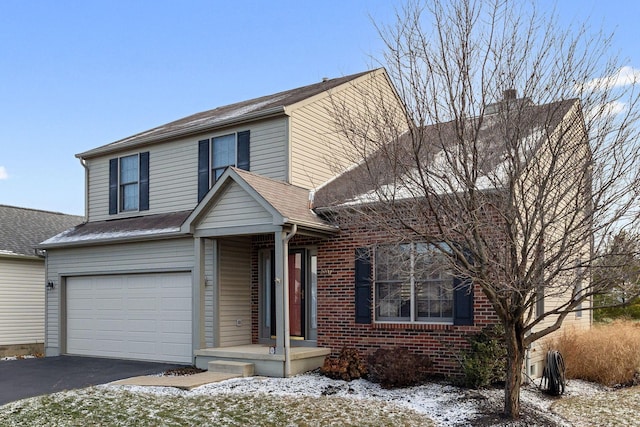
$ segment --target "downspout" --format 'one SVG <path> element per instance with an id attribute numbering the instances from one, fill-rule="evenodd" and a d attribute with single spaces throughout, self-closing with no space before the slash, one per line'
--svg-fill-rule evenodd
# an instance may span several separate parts
<path id="1" fill-rule="evenodd" d="M 285 371 L 284 373 L 286 378 L 290 377 L 291 373 L 290 346 L 290 330 L 289 307 L 289 278 L 288 272 L 289 268 L 288 261 L 288 242 L 294 237 L 297 232 L 297 224 L 293 224 L 291 231 L 283 237 L 283 243 L 284 260 L 283 283 L 283 296 L 284 302 L 283 306 L 284 312 L 284 340 L 285 362 Z"/>
<path id="2" fill-rule="evenodd" d="M 89 203 L 89 171 L 88 167 L 84 158 L 79 158 L 79 160 L 81 164 L 85 170 L 85 221 L 88 221 Z"/>

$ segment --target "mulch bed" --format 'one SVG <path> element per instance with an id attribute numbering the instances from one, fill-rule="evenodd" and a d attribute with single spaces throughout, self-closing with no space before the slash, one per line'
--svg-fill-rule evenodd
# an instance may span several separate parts
<path id="1" fill-rule="evenodd" d="M 204 372 L 206 372 L 206 370 L 200 369 L 194 366 L 186 366 L 188 367 L 184 367 L 172 369 L 168 370 L 163 373 L 163 376 L 183 376 L 192 375 Z"/>

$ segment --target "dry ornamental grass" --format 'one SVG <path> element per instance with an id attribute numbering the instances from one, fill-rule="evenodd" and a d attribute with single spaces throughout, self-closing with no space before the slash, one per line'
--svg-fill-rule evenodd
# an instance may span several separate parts
<path id="1" fill-rule="evenodd" d="M 634 384 L 640 371 L 640 323 L 628 321 L 616 321 L 608 324 L 597 324 L 589 330 L 571 330 L 567 331 L 552 343 L 552 348 L 560 351 L 564 359 L 567 371 L 567 378 L 581 379 L 596 382 L 607 386 L 626 385 Z"/>

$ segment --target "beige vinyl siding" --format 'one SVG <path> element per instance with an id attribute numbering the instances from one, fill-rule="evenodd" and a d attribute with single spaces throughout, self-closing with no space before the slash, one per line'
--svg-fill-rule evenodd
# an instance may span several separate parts
<path id="1" fill-rule="evenodd" d="M 284 181 L 287 179 L 286 167 L 287 163 L 287 117 L 281 117 L 253 124 L 248 128 L 251 132 L 250 137 L 250 171 L 271 178 Z M 236 131 L 246 130 L 247 127 L 239 127 Z"/>
<path id="2" fill-rule="evenodd" d="M 575 213 L 575 209 L 571 204 L 584 197 L 585 177 L 575 173 L 581 169 L 569 166 L 588 161 L 588 151 L 583 132 L 576 118 L 579 113 L 577 102 L 567 114 L 562 123 L 550 136 L 549 142 L 542 145 L 537 154 L 537 161 L 530 162 L 519 188 L 518 197 L 521 208 L 533 212 L 537 202 L 536 197 L 539 193 L 542 177 L 551 179 L 542 190 L 546 197 L 543 208 L 546 222 L 544 240 L 545 258 L 554 259 L 567 233 L 575 233 L 579 236 L 589 233 L 580 227 L 588 227 L 587 213 L 571 216 L 566 213 Z M 582 303 L 582 314 L 572 313 L 565 318 L 560 329 L 532 344 L 529 354 L 529 365 L 534 367 L 527 374 L 535 378 L 541 376 L 548 345 L 559 335 L 577 329 L 590 328 L 592 315 L 589 300 Z M 570 268 L 566 273 L 555 278 L 554 285 L 545 289 L 544 304 L 544 311 L 547 312 L 571 300 L 574 291 L 573 287 L 564 285 L 575 283 L 577 270 Z M 588 240 L 575 247 L 564 249 L 567 258 L 560 257 L 567 268 L 579 265 L 581 258 L 589 258 L 590 244 Z M 558 316 L 549 316 L 534 328 L 534 332 L 550 327 L 556 322 Z M 556 165 L 551 165 L 551 150 L 559 150 L 552 155 L 558 158 Z M 559 139 L 567 124 L 573 128 Z M 589 283 L 583 283 L 583 288 L 587 287 Z"/>
<path id="3" fill-rule="evenodd" d="M 194 248 L 193 239 L 187 239 L 173 239 L 161 241 L 128 243 L 80 248 L 52 249 L 48 250 L 47 280 L 53 280 L 56 284 L 56 288 L 52 291 L 48 291 L 47 296 L 48 300 L 46 310 L 47 321 L 46 334 L 46 349 L 60 349 L 60 339 L 59 335 L 60 325 L 61 288 L 60 282 L 65 277 L 83 275 L 101 275 L 113 273 L 178 271 L 193 270 Z"/>
<path id="4" fill-rule="evenodd" d="M 0 345 L 44 343 L 44 321 L 45 289 L 44 260 L 24 260 L 0 257 Z"/>
<path id="5" fill-rule="evenodd" d="M 269 224 L 273 223 L 273 216 L 238 184 L 233 182 L 225 188 L 218 199 L 208 213 L 200 222 L 197 227 L 197 230 L 220 227 L 239 226 L 244 226 L 262 224 Z"/>
<path id="6" fill-rule="evenodd" d="M 192 209 L 197 205 L 197 171 L 198 141 L 212 137 L 246 130 L 250 130 L 250 171 L 276 179 L 282 180 L 286 179 L 286 141 L 287 117 L 281 117 L 248 125 L 235 127 L 140 148 L 135 150 L 100 157 L 86 161 L 89 172 L 88 196 L 89 206 L 89 222 L 115 218 L 164 213 Z M 108 215 L 109 177 L 109 159 L 135 154 L 146 151 L 150 152 L 149 175 L 149 210 L 141 212 L 128 212 L 115 215 Z"/>
<path id="7" fill-rule="evenodd" d="M 385 114 L 384 118 L 389 118 L 390 114 L 400 115 L 403 109 L 384 74 L 379 72 L 371 75 L 367 75 L 343 86 L 329 95 L 318 97 L 292 110 L 290 124 L 291 183 L 309 189 L 317 187 L 359 160 L 335 124 L 336 109 L 344 108 L 355 122 L 362 122 L 362 126 L 373 127 L 373 118 Z M 397 121 L 400 127 L 404 130 L 404 125 Z M 387 111 L 379 112 L 383 106 Z"/>
<path id="8" fill-rule="evenodd" d="M 214 347 L 214 320 L 213 316 L 214 308 L 214 261 L 214 245 L 215 241 L 211 239 L 203 239 L 205 251 L 205 255 L 204 268 L 205 272 L 204 309 L 204 324 L 205 342 L 207 347 Z"/>
<path id="9" fill-rule="evenodd" d="M 246 238 L 240 239 L 222 239 L 218 241 L 219 271 L 219 346 L 224 347 L 247 344 L 251 344 L 251 277 L 250 240 Z"/>

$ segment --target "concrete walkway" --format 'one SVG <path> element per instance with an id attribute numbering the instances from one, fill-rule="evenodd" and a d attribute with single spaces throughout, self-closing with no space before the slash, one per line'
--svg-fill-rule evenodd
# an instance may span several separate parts
<path id="1" fill-rule="evenodd" d="M 189 375 L 165 376 L 137 376 L 112 382 L 109 384 L 118 385 L 155 386 L 166 387 L 174 387 L 185 390 L 189 390 L 207 384 L 221 381 L 233 378 L 242 377 L 241 375 L 225 373 L 211 372 L 210 371 Z"/>

